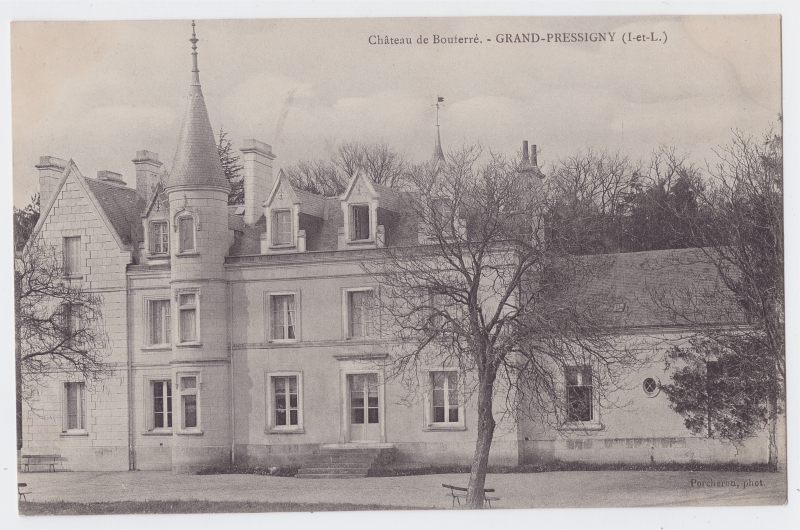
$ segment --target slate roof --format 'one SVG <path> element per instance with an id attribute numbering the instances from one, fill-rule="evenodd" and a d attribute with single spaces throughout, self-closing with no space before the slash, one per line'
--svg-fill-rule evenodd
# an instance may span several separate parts
<path id="1" fill-rule="evenodd" d="M 657 300 L 662 294 L 670 294 L 679 304 L 686 293 L 721 292 L 725 289 L 713 264 L 701 249 L 693 248 L 588 256 L 581 258 L 594 274 L 586 288 L 584 295 L 602 297 L 607 308 L 609 323 L 615 327 L 656 327 L 684 325 L 688 322 L 676 320 L 674 313 L 660 306 Z M 723 323 L 699 306 L 698 312 L 692 316 L 697 320 L 707 323 Z M 741 323 L 745 320 L 728 312 L 726 324 L 735 321 Z"/>
<path id="2" fill-rule="evenodd" d="M 146 207 L 146 202 L 138 194 L 136 190 L 122 185 L 94 179 L 86 178 L 85 181 L 125 246 L 143 240 L 141 224 L 141 215 Z"/>
<path id="3" fill-rule="evenodd" d="M 193 72 L 193 82 L 190 86 L 186 111 L 171 172 L 166 181 L 166 188 L 182 185 L 205 186 L 216 186 L 229 189 L 229 184 L 225 178 L 223 169 L 219 157 L 215 137 L 210 122 L 199 81 L 197 72 Z"/>

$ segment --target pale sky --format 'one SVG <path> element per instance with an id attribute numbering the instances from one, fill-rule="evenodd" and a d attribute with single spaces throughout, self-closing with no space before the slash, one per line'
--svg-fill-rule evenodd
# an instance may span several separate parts
<path id="1" fill-rule="evenodd" d="M 436 97 L 446 98 L 440 116 L 444 151 L 477 142 L 494 151 L 514 155 L 524 139 L 539 146 L 544 169 L 557 158 L 590 148 L 616 150 L 638 159 L 665 143 L 690 153 L 694 161 L 713 160 L 713 148 L 728 142 L 733 128 L 760 135 L 781 113 L 780 17 L 774 16 L 716 16 L 702 17 L 491 18 L 287 20 L 198 20 L 197 25 L 200 78 L 213 129 L 224 127 L 237 149 L 245 138 L 255 138 L 274 146 L 276 170 L 306 158 L 327 158 L 341 141 L 385 141 L 414 161 L 428 160 L 434 150 Z M 190 21 L 144 22 L 13 22 L 11 32 L 14 204 L 24 206 L 38 187 L 36 165 L 43 154 L 74 160 L 85 177 L 104 169 L 120 172 L 131 187 L 135 185 L 133 159 L 137 150 L 152 150 L 171 169 L 190 79 Z M 538 34 L 541 39 L 557 32 L 614 34 L 614 42 L 580 43 L 498 43 L 496 34 Z M 479 37 L 480 44 L 432 44 L 433 36 Z M 413 39 L 410 45 L 370 45 L 370 35 Z M 659 36 L 663 42 L 621 42 L 627 33 Z M 416 44 L 418 36 L 428 37 L 430 44 Z"/>

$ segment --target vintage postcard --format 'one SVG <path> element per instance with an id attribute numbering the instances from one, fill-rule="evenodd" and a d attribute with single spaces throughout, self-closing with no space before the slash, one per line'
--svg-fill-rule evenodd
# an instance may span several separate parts
<path id="1" fill-rule="evenodd" d="M 21 516 L 81 514 L 323 512 L 331 511 L 750 506 L 782 505 L 788 502 L 783 212 L 782 19 L 778 14 L 705 16 L 388 18 L 11 22 L 18 506 Z"/>

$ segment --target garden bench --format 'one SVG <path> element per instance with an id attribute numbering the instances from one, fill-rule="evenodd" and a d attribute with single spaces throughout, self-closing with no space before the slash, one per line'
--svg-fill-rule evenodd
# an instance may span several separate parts
<path id="1" fill-rule="evenodd" d="M 24 471 L 30 472 L 29 465 L 49 465 L 50 471 L 55 472 L 55 464 L 60 461 L 61 455 L 54 454 L 52 455 L 22 455 Z"/>
<path id="2" fill-rule="evenodd" d="M 465 488 L 446 484 L 442 484 L 443 487 L 449 489 L 449 493 L 452 498 L 452 502 L 453 508 L 456 501 L 460 504 L 460 498 L 466 498 L 468 490 L 468 488 Z M 484 489 L 484 503 L 489 505 L 491 509 L 491 501 L 497 501 L 501 499 L 498 497 L 492 497 L 486 496 L 486 493 L 493 493 L 496 491 L 490 488 L 488 489 Z"/>
<path id="3" fill-rule="evenodd" d="M 22 491 L 22 488 L 27 488 L 27 483 L 18 483 L 18 491 L 19 499 L 24 500 L 27 502 L 26 494 L 31 492 L 29 491 Z"/>

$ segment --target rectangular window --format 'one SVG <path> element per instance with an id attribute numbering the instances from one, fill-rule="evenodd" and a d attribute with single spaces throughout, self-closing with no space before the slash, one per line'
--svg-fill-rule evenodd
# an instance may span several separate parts
<path id="1" fill-rule="evenodd" d="M 379 392 L 378 375 L 374 373 L 369 374 L 353 374 L 348 376 L 348 381 L 350 393 L 350 423 L 358 425 L 361 424 L 379 424 Z"/>
<path id="2" fill-rule="evenodd" d="M 179 309 L 180 343 L 197 342 L 197 314 L 196 293 L 179 294 Z"/>
<path id="3" fill-rule="evenodd" d="M 63 344 L 64 348 L 75 348 L 80 346 L 83 335 L 81 327 L 81 306 L 73 304 L 65 303 L 60 306 L 61 329 Z"/>
<path id="4" fill-rule="evenodd" d="M 368 205 L 355 205 L 351 207 L 351 240 L 365 240 L 370 239 L 370 230 L 369 207 Z"/>
<path id="5" fill-rule="evenodd" d="M 152 413 L 153 422 L 152 424 L 154 429 L 172 428 L 172 386 L 171 381 L 152 381 L 153 408 Z"/>
<path id="6" fill-rule="evenodd" d="M 63 429 L 65 432 L 70 431 L 85 430 L 86 426 L 85 413 L 85 385 L 81 382 L 69 382 L 64 384 L 64 408 Z"/>
<path id="7" fill-rule="evenodd" d="M 198 389 L 197 380 L 197 376 L 180 376 L 181 407 L 182 419 L 181 427 L 184 429 L 198 428 L 199 424 Z"/>
<path id="8" fill-rule="evenodd" d="M 372 290 L 347 291 L 348 329 L 348 338 L 366 338 L 375 336 L 375 322 L 376 310 Z"/>
<path id="9" fill-rule="evenodd" d="M 275 210 L 272 215 L 272 237 L 273 245 L 290 245 L 293 243 L 292 218 L 292 212 L 289 210 Z"/>
<path id="10" fill-rule="evenodd" d="M 271 340 L 292 340 L 296 339 L 295 330 L 296 330 L 295 299 L 295 295 L 290 294 L 286 295 L 276 295 L 270 296 L 271 326 Z"/>
<path id="11" fill-rule="evenodd" d="M 458 376 L 457 372 L 431 372 L 432 384 L 432 419 L 433 423 L 459 423 L 458 382 Z"/>
<path id="12" fill-rule="evenodd" d="M 69 276 L 76 276 L 80 275 L 82 270 L 81 266 L 80 245 L 81 239 L 80 235 L 75 237 L 67 237 L 63 238 L 63 259 L 64 275 Z"/>
<path id="13" fill-rule="evenodd" d="M 151 345 L 171 344 L 171 325 L 170 304 L 170 300 L 148 300 L 148 324 L 149 328 L 148 335 L 148 344 Z"/>
<path id="14" fill-rule="evenodd" d="M 180 252 L 194 251 L 195 247 L 195 225 L 193 217 L 183 217 L 179 219 L 179 248 Z"/>
<path id="15" fill-rule="evenodd" d="M 593 398 L 592 371 L 590 366 L 586 365 L 579 366 L 567 366 L 566 374 L 567 422 L 593 421 Z"/>
<path id="16" fill-rule="evenodd" d="M 291 376 L 287 377 L 273 377 L 274 401 L 274 426 L 297 426 L 299 422 L 298 401 L 298 385 L 296 376 Z"/>
<path id="17" fill-rule="evenodd" d="M 153 254 L 165 254 L 169 252 L 169 239 L 168 222 L 155 222 L 150 224 L 150 252 Z"/>

